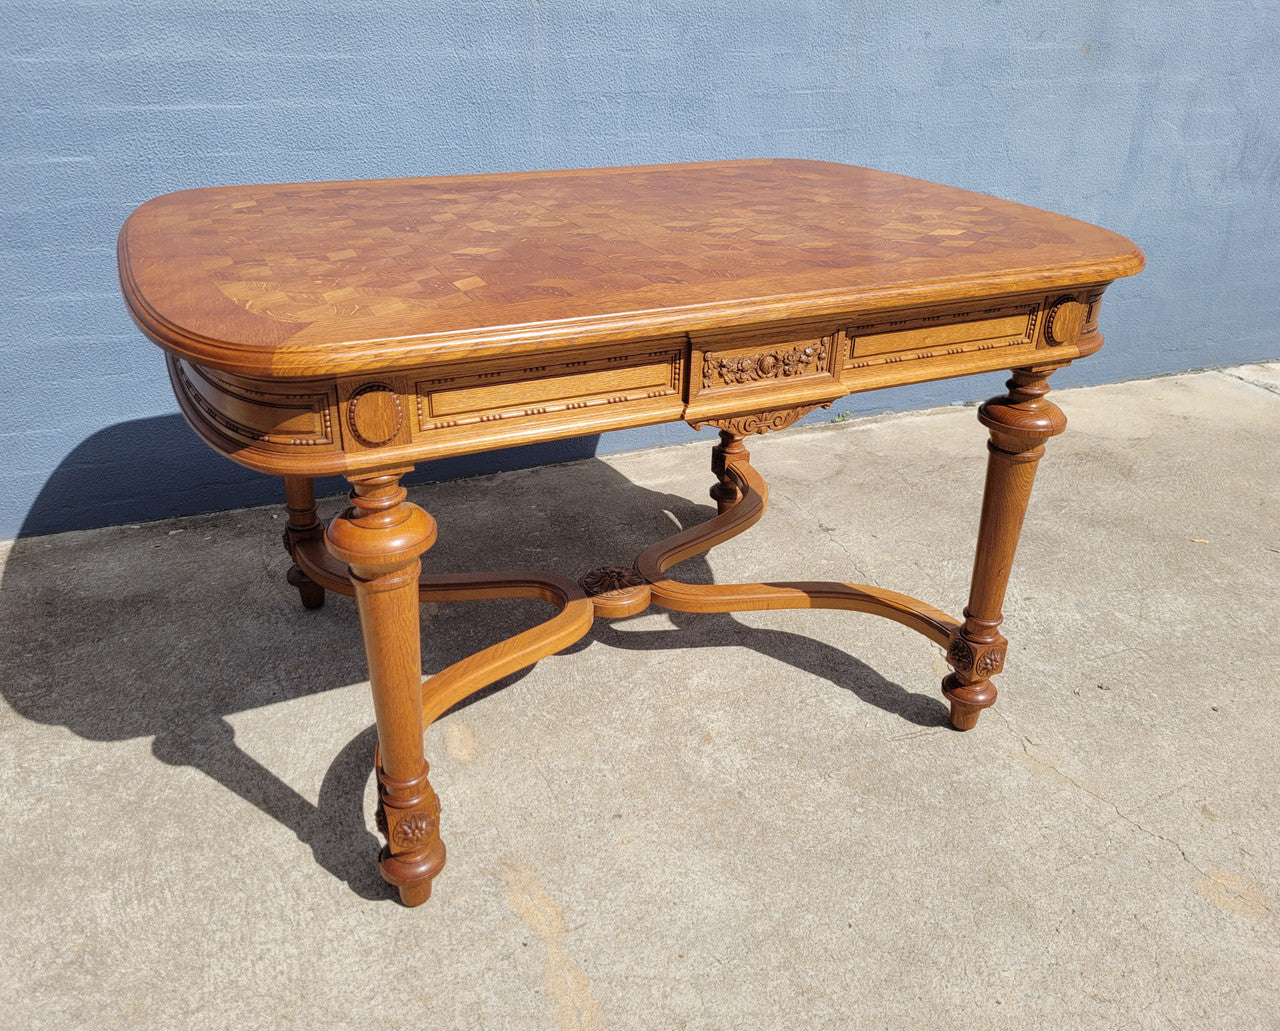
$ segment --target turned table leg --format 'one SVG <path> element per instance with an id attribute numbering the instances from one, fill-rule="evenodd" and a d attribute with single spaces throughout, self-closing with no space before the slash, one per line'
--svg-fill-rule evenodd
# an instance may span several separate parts
<path id="1" fill-rule="evenodd" d="M 284 483 L 288 521 L 284 534 L 284 546 L 292 558 L 297 542 L 322 537 L 324 530 L 318 518 L 315 501 L 313 480 L 309 477 L 284 476 Z M 287 582 L 298 589 L 303 606 L 309 609 L 316 609 L 324 604 L 325 592 L 323 587 L 311 580 L 295 562 L 286 573 Z"/>
<path id="2" fill-rule="evenodd" d="M 1013 370 L 1007 394 L 987 401 L 979 410 L 979 420 L 990 430 L 988 465 L 970 595 L 963 625 L 951 637 L 947 658 L 955 671 L 943 680 L 943 692 L 951 703 L 951 723 L 959 730 L 974 728 L 981 710 L 994 704 L 997 692 L 990 679 L 1002 669 L 1007 641 L 997 630 L 1002 620 L 1002 605 L 1037 466 L 1044 451 L 1044 441 L 1062 432 L 1067 420 L 1058 407 L 1044 398 L 1049 391 L 1047 377 L 1056 367 L 1034 367 Z"/>
<path id="3" fill-rule="evenodd" d="M 728 475 L 727 471 L 735 464 L 749 462 L 750 455 L 744 445 L 742 436 L 727 430 L 719 430 L 720 442 L 712 450 L 712 469 L 717 478 L 717 482 L 710 490 L 710 497 L 717 502 L 717 514 L 723 514 L 741 500 L 742 493 L 738 486 Z"/>
<path id="4" fill-rule="evenodd" d="M 422 682 L 418 588 L 421 555 L 436 539 L 435 521 L 424 510 L 406 501 L 399 479 L 408 469 L 400 469 L 352 477 L 351 506 L 331 522 L 325 535 L 329 552 L 348 565 L 354 588 L 369 668 L 379 742 L 378 779 L 378 826 L 387 839 L 379 864 L 384 879 L 398 887 L 404 905 L 421 905 L 430 895 L 432 880 L 445 864 L 445 848 L 439 834 L 439 803 L 428 781 L 428 766 L 423 751 Z"/>

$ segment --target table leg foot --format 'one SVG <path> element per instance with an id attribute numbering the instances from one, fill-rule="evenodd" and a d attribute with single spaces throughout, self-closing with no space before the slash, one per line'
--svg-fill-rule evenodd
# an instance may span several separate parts
<path id="1" fill-rule="evenodd" d="M 324 529 L 318 518 L 314 495 L 314 487 L 312 478 L 287 476 L 284 480 L 288 521 L 284 534 L 284 546 L 292 557 L 298 541 L 323 538 Z M 296 563 L 286 572 L 286 581 L 298 590 L 303 606 L 308 609 L 316 609 L 323 606 L 325 598 L 325 588 L 314 582 Z"/>
<path id="2" fill-rule="evenodd" d="M 384 880 L 397 887 L 401 903 L 409 908 L 425 903 L 431 896 L 433 879 L 445 865 L 445 849 L 442 841 L 437 837 L 435 850 L 415 863 L 408 863 L 391 853 L 388 847 L 384 846 L 379 863 L 380 872 Z"/>
<path id="3" fill-rule="evenodd" d="M 399 896 L 402 904 L 409 908 L 421 905 L 429 899 L 431 894 L 431 881 L 422 884 L 413 886 L 403 886 L 399 888 Z"/>
<path id="4" fill-rule="evenodd" d="M 317 609 L 323 606 L 325 599 L 325 591 L 323 587 L 312 580 L 294 563 L 286 573 L 286 582 L 297 589 L 303 606 L 308 609 Z"/>
<path id="5" fill-rule="evenodd" d="M 955 729 L 960 731 L 971 730 L 976 726 L 981 711 L 994 704 L 997 694 L 995 687 L 989 679 L 972 684 L 963 684 L 955 674 L 949 674 L 943 681 L 942 688 L 944 695 L 950 702 L 950 722 Z"/>

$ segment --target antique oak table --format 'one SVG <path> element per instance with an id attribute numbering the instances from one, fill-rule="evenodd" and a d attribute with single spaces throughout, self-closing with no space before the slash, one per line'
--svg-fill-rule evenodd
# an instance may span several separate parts
<path id="1" fill-rule="evenodd" d="M 387 841 L 379 865 L 406 905 L 422 904 L 446 857 L 423 747 L 423 729 L 461 698 L 582 638 L 596 616 L 627 616 L 652 604 L 692 612 L 831 607 L 887 616 L 945 648 L 953 672 L 942 682 L 955 728 L 969 729 L 997 696 L 990 678 L 1002 669 L 1001 605 L 1042 445 L 1066 426 L 1061 411 L 1046 399 L 1048 374 L 1100 348 L 1099 300 L 1110 281 L 1139 272 L 1144 258 L 1129 240 L 1092 225 L 974 193 L 857 167 L 797 160 L 763 160 L 579 171 L 199 189 L 162 196 L 138 207 L 120 232 L 118 255 L 123 294 L 138 325 L 165 350 L 174 391 L 186 417 L 203 440 L 238 463 L 284 477 L 291 582 L 311 609 L 330 591 L 356 596 L 377 723 L 378 824 Z M 666 577 L 666 569 L 747 529 L 764 514 L 767 489 L 749 462 L 744 436 L 781 428 L 848 393 L 1000 369 L 1013 370 L 1007 391 L 978 410 L 991 442 L 969 603 L 961 620 L 902 594 L 870 586 L 819 582 L 694 585 Z M 543 571 L 421 576 L 420 558 L 436 537 L 433 518 L 408 500 L 399 480 L 421 460 L 673 420 L 721 430 L 712 458 L 718 516 L 647 549 L 631 566 L 593 569 L 576 581 Z M 551 619 L 422 680 L 418 602 L 532 596 L 559 607 Z M 311 478 L 340 473 L 352 483 L 351 506 L 324 528 L 317 519 Z"/>

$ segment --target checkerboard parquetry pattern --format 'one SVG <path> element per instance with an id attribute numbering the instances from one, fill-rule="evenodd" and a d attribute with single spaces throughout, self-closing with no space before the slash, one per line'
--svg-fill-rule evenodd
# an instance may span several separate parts
<path id="1" fill-rule="evenodd" d="M 945 269 L 955 259 L 1072 243 L 1072 238 L 1027 209 L 915 180 L 843 166 L 804 162 L 748 162 L 629 170 L 625 174 L 573 173 L 234 188 L 206 191 L 207 202 L 188 207 L 185 227 L 202 272 L 225 297 L 252 314 L 296 324 L 369 316 L 416 324 L 425 318 L 470 321 L 464 309 L 482 306 L 491 318 L 504 307 L 550 301 L 559 316 L 585 314 L 634 292 L 662 286 L 675 303 L 694 303 L 717 282 L 857 281 L 872 269 L 906 262 Z"/>

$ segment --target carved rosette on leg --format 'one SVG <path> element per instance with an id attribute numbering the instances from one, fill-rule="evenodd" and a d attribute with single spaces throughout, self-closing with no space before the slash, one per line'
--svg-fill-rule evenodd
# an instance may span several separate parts
<path id="1" fill-rule="evenodd" d="M 435 542 L 435 521 L 419 507 L 408 502 L 398 479 L 408 469 L 399 469 L 352 479 L 351 506 L 329 524 L 325 539 L 330 553 L 348 565 L 353 582 L 369 668 L 378 733 L 379 826 L 388 839 L 379 864 L 384 878 L 399 888 L 402 901 L 411 907 L 426 901 L 431 892 L 431 881 L 444 865 L 445 849 L 439 834 L 439 804 L 427 780 L 428 768 L 423 751 L 422 678 L 418 601 L 419 556 Z"/>
<path id="2" fill-rule="evenodd" d="M 1064 414 L 1045 397 L 1049 391 L 1047 378 L 1059 365 L 1014 369 L 1006 394 L 988 401 L 979 409 L 979 419 L 990 433 L 988 466 L 970 596 L 963 623 L 949 642 L 947 661 L 956 671 L 943 679 L 943 692 L 951 704 L 951 723 L 959 730 L 974 728 L 981 710 L 994 704 L 997 692 L 990 678 L 1001 671 L 1008 641 L 997 631 L 1002 619 L 1002 605 L 1037 466 L 1044 451 L 1044 441 L 1066 429 Z"/>
<path id="3" fill-rule="evenodd" d="M 291 558 L 299 541 L 321 538 L 325 531 L 318 518 L 314 494 L 313 480 L 308 477 L 286 476 L 284 480 L 288 520 L 283 536 L 283 543 Z M 309 609 L 316 609 L 323 605 L 325 597 L 324 588 L 309 578 L 295 562 L 286 573 L 286 582 L 298 589 L 303 606 Z"/>
<path id="4" fill-rule="evenodd" d="M 738 486 L 728 475 L 728 469 L 738 463 L 748 463 L 750 455 L 743 442 L 743 435 L 722 428 L 719 432 L 720 443 L 713 447 L 712 456 L 712 470 L 718 481 L 710 490 L 710 497 L 717 502 L 717 514 L 723 514 L 741 500 L 742 493 Z"/>

